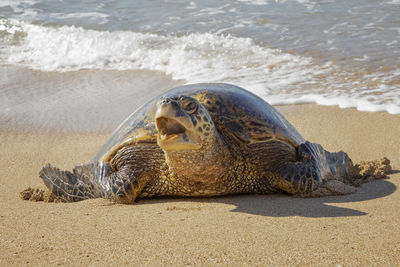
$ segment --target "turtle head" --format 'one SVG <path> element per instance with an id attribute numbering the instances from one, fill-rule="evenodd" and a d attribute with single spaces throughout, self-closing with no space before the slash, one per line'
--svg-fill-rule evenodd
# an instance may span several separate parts
<path id="1" fill-rule="evenodd" d="M 185 150 L 200 150 L 204 148 L 213 141 L 216 133 L 214 123 L 205 107 L 198 101 L 192 97 L 184 96 L 174 96 L 162 98 L 157 102 L 157 109 L 155 117 L 156 126 L 158 131 L 158 136 L 157 140 L 158 144 L 163 150 L 167 151 L 176 150 L 174 151 Z"/>

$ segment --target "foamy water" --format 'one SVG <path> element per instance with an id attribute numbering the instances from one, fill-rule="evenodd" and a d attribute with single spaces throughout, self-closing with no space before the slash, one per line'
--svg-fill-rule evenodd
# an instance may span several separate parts
<path id="1" fill-rule="evenodd" d="M 26 68 L 41 72 L 65 73 L 83 70 L 110 71 L 154 71 L 185 83 L 208 82 L 225 82 L 237 84 L 257 94 L 272 104 L 316 103 L 323 105 L 337 105 L 341 107 L 352 107 L 366 111 L 384 111 L 400 115 L 400 27 L 398 19 L 400 5 L 399 1 L 348 1 L 344 2 L 300 0 L 296 1 L 215 1 L 207 5 L 200 1 L 123 1 L 91 1 L 87 3 L 71 3 L 67 1 L 22 0 L 18 1 L 0 1 L 0 65 L 16 68 Z M 2 96 L 3 112 L 13 113 L 12 105 Z M 91 92 L 96 81 L 87 87 L 83 86 L 79 95 L 85 95 L 85 91 Z M 9 77 L 3 77 L 0 85 L 9 86 Z M 139 92 L 143 87 L 131 88 Z M 4 96 L 7 88 L 0 88 Z M 120 88 L 121 95 L 128 90 Z"/>

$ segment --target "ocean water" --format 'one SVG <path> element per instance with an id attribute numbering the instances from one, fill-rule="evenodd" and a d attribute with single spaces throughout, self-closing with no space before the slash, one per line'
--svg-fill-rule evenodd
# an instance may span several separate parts
<path id="1" fill-rule="evenodd" d="M 2 125 L 29 125 L 29 127 L 108 130 L 114 127 L 148 97 L 156 95 L 175 85 L 202 82 L 224 82 L 236 84 L 253 92 L 272 104 L 312 103 L 356 108 L 365 111 L 381 111 L 400 115 L 400 0 L 353 0 L 345 1 L 323 0 L 215 0 L 211 1 L 159 0 L 95 0 L 87 1 L 65 0 L 0 0 L 0 121 Z"/>

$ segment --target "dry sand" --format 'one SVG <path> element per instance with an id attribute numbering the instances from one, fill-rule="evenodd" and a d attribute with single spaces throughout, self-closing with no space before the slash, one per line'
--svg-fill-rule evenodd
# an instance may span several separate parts
<path id="1" fill-rule="evenodd" d="M 394 170 L 389 179 L 375 181 L 361 186 L 356 194 L 343 196 L 308 199 L 300 199 L 285 195 L 253 195 L 195 199 L 158 199 L 144 200 L 134 205 L 121 205 L 98 199 L 66 204 L 23 201 L 19 197 L 19 192 L 29 186 L 45 188 L 38 175 L 41 166 L 48 162 L 69 170 L 75 163 L 88 161 L 107 138 L 108 134 L 72 134 L 18 133 L 4 130 L 0 132 L 0 199 L 0 265 L 70 265 L 133 265 L 170 265 L 174 266 L 191 265 L 203 266 L 226 265 L 264 265 L 285 266 L 289 265 L 350 266 L 396 266 L 400 261 L 400 194 L 397 188 L 400 184 L 400 115 L 360 112 L 354 110 L 310 105 L 278 107 L 306 139 L 323 145 L 325 149 L 333 151 L 344 150 L 356 161 L 377 159 L 385 156 L 391 159 Z"/>

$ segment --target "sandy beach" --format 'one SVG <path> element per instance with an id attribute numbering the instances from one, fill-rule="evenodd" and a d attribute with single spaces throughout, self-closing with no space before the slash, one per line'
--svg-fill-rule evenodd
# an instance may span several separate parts
<path id="1" fill-rule="evenodd" d="M 399 1 L 319 1 L 315 0 L 275 1 L 199 1 L 94 0 L 90 1 L 0 0 L 0 266 L 318 266 L 400 266 L 400 131 L 400 90 Z M 115 204 L 105 199 L 94 199 L 72 203 L 49 203 L 22 200 L 19 193 L 30 187 L 25 196 L 34 189 L 47 190 L 38 173 L 46 163 L 68 171 L 78 164 L 90 161 L 120 123 L 146 102 L 177 86 L 202 82 L 236 84 L 274 105 L 308 141 L 321 144 L 328 152 L 345 151 L 355 163 L 389 158 L 393 169 L 389 177 L 362 184 L 354 194 L 319 198 L 296 198 L 287 194 L 245 195 L 204 198 L 157 198 L 141 200 L 132 205 Z M 171 121 L 171 133 L 180 132 L 184 129 Z M 376 169 L 383 170 L 386 160 L 376 163 Z M 244 165 L 231 164 L 237 169 Z M 216 167 L 210 172 L 218 175 Z M 38 192 L 37 199 L 45 197 Z"/>
<path id="2" fill-rule="evenodd" d="M 356 193 L 351 195 L 308 199 L 294 198 L 288 195 L 251 195 L 210 198 L 167 198 L 143 200 L 134 205 L 113 204 L 103 198 L 67 204 L 24 201 L 19 198 L 19 192 L 28 187 L 45 188 L 38 175 L 40 169 L 47 161 L 63 169 L 71 169 L 76 163 L 89 161 L 111 133 L 64 134 L 44 133 L 25 133 L 8 130 L 0 131 L 0 199 L 0 266 L 46 266 L 50 265 L 83 266 L 143 266 L 182 266 L 186 265 L 207 266 L 265 266 L 270 265 L 281 266 L 396 266 L 400 261 L 400 194 L 397 189 L 400 185 L 400 116 L 381 113 L 360 112 L 353 109 L 343 109 L 312 105 L 293 105 L 277 107 L 307 140 L 322 144 L 325 149 L 332 151 L 345 150 L 355 162 L 388 157 L 394 170 L 389 179 L 379 180 L 361 186 Z"/>

